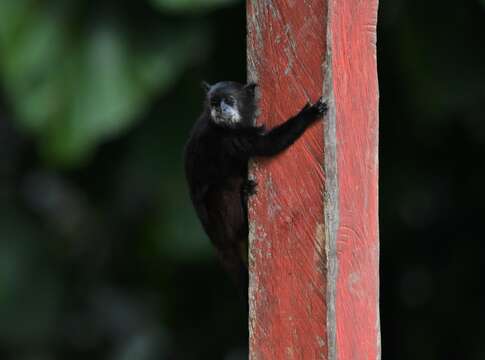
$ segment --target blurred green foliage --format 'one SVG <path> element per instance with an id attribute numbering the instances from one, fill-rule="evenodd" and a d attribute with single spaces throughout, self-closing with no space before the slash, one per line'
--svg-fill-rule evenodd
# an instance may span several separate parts
<path id="1" fill-rule="evenodd" d="M 184 12 L 194 12 L 206 10 L 211 9 L 218 6 L 227 5 L 233 4 L 239 2 L 236 0 L 151 0 L 152 3 L 163 11 Z"/>
<path id="2" fill-rule="evenodd" d="M 182 149 L 189 130 L 200 110 L 202 73 L 208 81 L 225 78 L 243 79 L 245 61 L 244 12 L 231 1 L 120 1 L 6 0 L 0 2 L 0 354 L 1 360 L 60 359 L 118 359 L 123 360 L 244 358 L 246 350 L 246 320 L 235 290 L 219 266 L 194 214 L 187 195 L 182 168 Z M 228 60 L 226 65 L 214 62 L 215 57 Z M 235 329 L 227 332 L 228 323 Z"/>
<path id="3" fill-rule="evenodd" d="M 130 27 L 128 16 L 115 16 L 119 9 L 112 10 L 104 4 L 95 5 L 81 1 L 67 1 L 5 0 L 0 3 L 0 35 L 1 73 L 6 90 L 16 115 L 15 120 L 25 129 L 33 133 L 38 139 L 42 154 L 51 162 L 67 166 L 77 165 L 91 155 L 99 143 L 116 136 L 140 119 L 149 102 L 166 91 L 187 67 L 200 59 L 207 45 L 207 30 L 201 25 L 169 23 L 139 28 Z M 192 1 L 154 1 L 161 11 L 172 9 L 182 10 L 202 6 L 211 7 L 227 1 Z"/>

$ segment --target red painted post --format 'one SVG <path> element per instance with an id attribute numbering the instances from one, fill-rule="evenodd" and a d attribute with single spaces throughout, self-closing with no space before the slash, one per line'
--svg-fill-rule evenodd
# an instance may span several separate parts
<path id="1" fill-rule="evenodd" d="M 380 342 L 378 296 L 378 93 L 375 44 L 376 40 L 377 0 L 286 0 L 247 0 L 248 37 L 248 77 L 260 85 L 260 115 L 257 121 L 270 127 L 296 113 L 307 100 L 315 101 L 322 93 L 331 107 L 324 121 L 308 130 L 290 149 L 273 159 L 255 159 L 251 167 L 251 174 L 258 183 L 258 194 L 250 199 L 250 307 L 249 322 L 251 359 L 317 359 L 344 360 L 380 358 Z"/>

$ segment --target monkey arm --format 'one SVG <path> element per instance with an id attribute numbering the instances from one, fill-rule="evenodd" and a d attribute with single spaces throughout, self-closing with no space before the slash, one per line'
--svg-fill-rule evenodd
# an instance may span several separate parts
<path id="1" fill-rule="evenodd" d="M 266 132 L 261 131 L 250 134 L 246 134 L 233 138 L 230 146 L 232 153 L 240 157 L 267 156 L 272 156 L 277 154 L 284 150 L 294 143 L 304 132 L 309 126 L 323 116 L 327 110 L 327 104 L 320 98 L 314 105 L 306 104 L 299 113 L 280 125 Z"/>

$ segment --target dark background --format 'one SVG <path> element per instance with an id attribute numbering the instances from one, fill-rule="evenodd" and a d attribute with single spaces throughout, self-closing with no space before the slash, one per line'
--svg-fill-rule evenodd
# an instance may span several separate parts
<path id="1" fill-rule="evenodd" d="M 176 359 L 214 359 L 235 360 L 247 358 L 246 319 L 232 284 L 223 272 L 189 204 L 182 171 L 182 149 L 189 130 L 201 108 L 202 94 L 199 84 L 202 79 L 212 82 L 224 79 L 245 81 L 245 15 L 243 1 L 229 0 L 55 1 L 1 0 L 0 11 L 0 360 L 100 359 L 127 360 Z M 483 111 L 485 100 L 485 1 L 451 1 L 383 0 L 380 5 L 378 37 L 380 96 L 380 189 L 382 358 L 387 359 L 485 359 L 485 324 L 482 251 L 485 195 L 484 189 L 485 121 Z"/>

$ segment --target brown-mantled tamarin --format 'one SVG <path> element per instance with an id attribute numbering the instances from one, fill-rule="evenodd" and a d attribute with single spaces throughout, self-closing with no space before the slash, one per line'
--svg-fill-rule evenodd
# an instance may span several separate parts
<path id="1" fill-rule="evenodd" d="M 253 157 L 267 157 L 275 155 L 286 149 L 297 140 L 310 125 L 322 117 L 327 110 L 327 106 L 321 97 L 315 104 L 307 103 L 299 112 L 280 125 L 268 130 L 261 126 L 255 126 L 254 121 L 256 108 L 255 93 L 256 84 L 252 83 L 245 85 L 236 82 L 224 81 L 211 85 L 204 83 L 206 94 L 203 112 L 194 125 L 185 148 L 185 170 L 191 198 L 194 207 L 205 231 L 215 247 L 224 267 L 247 295 L 248 276 L 247 265 L 248 230 L 247 198 L 254 193 L 256 184 L 248 178 L 248 160 Z"/>

